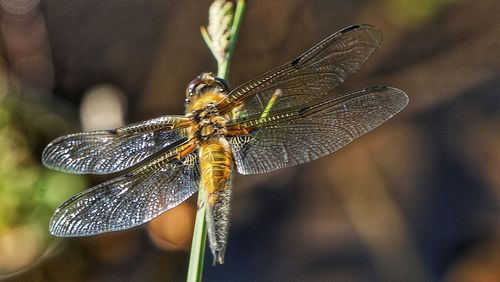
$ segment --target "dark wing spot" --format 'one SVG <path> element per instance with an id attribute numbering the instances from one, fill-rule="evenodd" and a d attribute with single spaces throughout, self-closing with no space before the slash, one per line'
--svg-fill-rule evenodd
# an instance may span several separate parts
<path id="1" fill-rule="evenodd" d="M 346 28 L 340 31 L 343 33 L 347 33 L 355 29 L 357 29 L 361 27 L 361 25 L 357 24 L 359 25 L 353 25 Z"/>

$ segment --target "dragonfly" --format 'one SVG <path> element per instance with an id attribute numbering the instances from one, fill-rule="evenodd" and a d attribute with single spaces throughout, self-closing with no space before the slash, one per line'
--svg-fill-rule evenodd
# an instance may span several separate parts
<path id="1" fill-rule="evenodd" d="M 114 129 L 79 133 L 59 137 L 46 146 L 42 154 L 42 162 L 49 168 L 76 174 L 108 174 L 123 172 L 119 176 L 76 194 L 58 207 L 51 219 L 49 229 L 54 236 L 64 237 L 85 236 L 127 229 L 144 224 L 186 200 L 199 189 L 205 189 L 206 218 L 209 246 L 217 264 L 223 264 L 228 239 L 233 170 L 243 175 L 267 173 L 279 169 L 306 163 L 332 153 L 385 122 L 403 109 L 408 104 L 408 97 L 402 90 L 385 86 L 374 86 L 348 93 L 333 91 L 348 77 L 359 70 L 381 43 L 382 33 L 372 25 L 353 25 L 332 34 L 292 61 L 269 71 L 231 90 L 225 81 L 211 73 L 204 73 L 196 77 L 186 88 L 185 115 L 168 115 Z"/>

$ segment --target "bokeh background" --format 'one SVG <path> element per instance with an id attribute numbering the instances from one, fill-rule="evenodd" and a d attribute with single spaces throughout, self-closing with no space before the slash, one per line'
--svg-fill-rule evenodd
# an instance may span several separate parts
<path id="1" fill-rule="evenodd" d="M 361 71 L 350 78 L 338 91 L 350 91 L 376 84 L 390 85 L 405 90 L 410 98 L 409 106 L 389 122 L 333 155 L 311 163 L 265 175 L 237 176 L 234 182 L 232 225 L 225 265 L 213 268 L 208 252 L 204 278 L 210 281 L 500 281 L 500 0 L 355 0 L 291 0 L 283 1 L 251 0 L 248 5 L 230 74 L 230 85 L 237 85 L 291 59 L 335 31 L 354 23 L 371 23 L 384 32 L 384 43 Z M 60 240 L 48 235 L 48 221 L 55 208 L 72 194 L 107 178 L 69 175 L 42 168 L 39 160 L 42 149 L 50 140 L 60 135 L 85 130 L 115 127 L 125 123 L 171 114 L 183 113 L 184 90 L 188 82 L 203 71 L 215 71 L 216 66 L 199 33 L 199 26 L 206 24 L 210 1 L 110 0 L 0 0 L 0 280 L 11 281 L 181 281 L 185 279 L 195 209 L 193 199 L 146 225 L 128 231 L 91 237 Z"/>

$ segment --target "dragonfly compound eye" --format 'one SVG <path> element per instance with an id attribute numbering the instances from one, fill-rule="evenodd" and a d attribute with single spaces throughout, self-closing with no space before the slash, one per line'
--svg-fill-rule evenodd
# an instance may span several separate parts
<path id="1" fill-rule="evenodd" d="M 221 78 L 217 77 L 215 77 L 214 84 L 217 84 L 219 87 L 219 91 L 222 92 L 228 92 L 229 88 L 225 80 Z"/>
<path id="2" fill-rule="evenodd" d="M 222 79 L 216 76 L 212 73 L 208 72 L 202 74 L 198 76 L 189 83 L 186 92 L 186 96 L 189 101 L 194 97 L 204 93 L 207 91 L 226 92 L 228 91 L 228 86 L 226 82 Z"/>

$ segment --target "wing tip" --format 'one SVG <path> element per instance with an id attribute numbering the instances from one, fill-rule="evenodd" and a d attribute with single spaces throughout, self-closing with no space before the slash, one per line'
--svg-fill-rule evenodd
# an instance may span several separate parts
<path id="1" fill-rule="evenodd" d="M 47 168 L 61 172 L 77 174 L 82 174 L 78 171 L 73 171 L 68 165 L 64 165 L 64 161 L 61 157 L 61 155 L 57 153 L 57 146 L 59 142 L 66 140 L 69 135 L 63 136 L 57 138 L 52 141 L 46 146 L 42 152 L 41 157 L 41 163 Z"/>
<path id="2" fill-rule="evenodd" d="M 49 234 L 55 237 L 74 237 L 69 233 L 65 232 L 61 232 L 61 228 L 58 222 L 54 218 L 51 218 L 49 225 Z M 57 214 L 57 209 L 56 212 Z"/>
<path id="3" fill-rule="evenodd" d="M 383 37 L 381 30 L 374 26 L 375 25 L 367 24 L 357 24 L 346 27 L 339 32 L 342 34 L 344 34 L 352 32 L 356 30 L 362 30 L 367 32 L 375 43 L 379 46 L 382 41 L 382 37 Z"/>
<path id="4" fill-rule="evenodd" d="M 56 140 L 54 140 L 48 144 L 44 149 L 42 152 L 41 157 L 42 164 L 47 167 L 51 168 L 50 165 L 49 161 L 53 145 Z"/>
<path id="5" fill-rule="evenodd" d="M 122 230 L 115 230 L 111 229 L 107 230 L 97 230 L 81 228 L 74 228 L 68 227 L 68 220 L 65 225 L 63 220 L 61 221 L 62 218 L 57 218 L 58 209 L 55 213 L 51 219 L 49 225 L 49 232 L 52 236 L 62 238 L 69 238 L 82 237 L 93 236 L 101 234 L 108 232 L 120 231 Z"/>
<path id="6" fill-rule="evenodd" d="M 409 102 L 409 98 L 407 94 L 402 90 L 394 87 L 381 85 L 375 85 L 364 89 L 363 91 L 372 92 L 384 92 L 391 93 L 392 97 L 400 99 L 400 103 L 401 107 L 400 111 L 402 109 L 407 106 Z"/>
<path id="7" fill-rule="evenodd" d="M 61 228 L 58 228 L 54 226 L 50 226 L 49 229 L 49 231 L 50 235 L 55 237 L 62 238 L 68 238 L 85 237 L 98 235 L 104 233 L 106 232 L 97 232 L 91 233 L 93 232 L 81 233 L 76 233 L 69 231 L 62 231 Z M 108 231 L 111 232 L 113 231 Z"/>
<path id="8" fill-rule="evenodd" d="M 400 107 L 398 111 L 398 112 L 405 108 L 409 103 L 409 98 L 407 94 L 404 91 L 394 87 L 387 86 L 387 90 L 391 92 L 393 94 L 393 98 L 398 99 L 399 99 L 399 103 Z"/>

